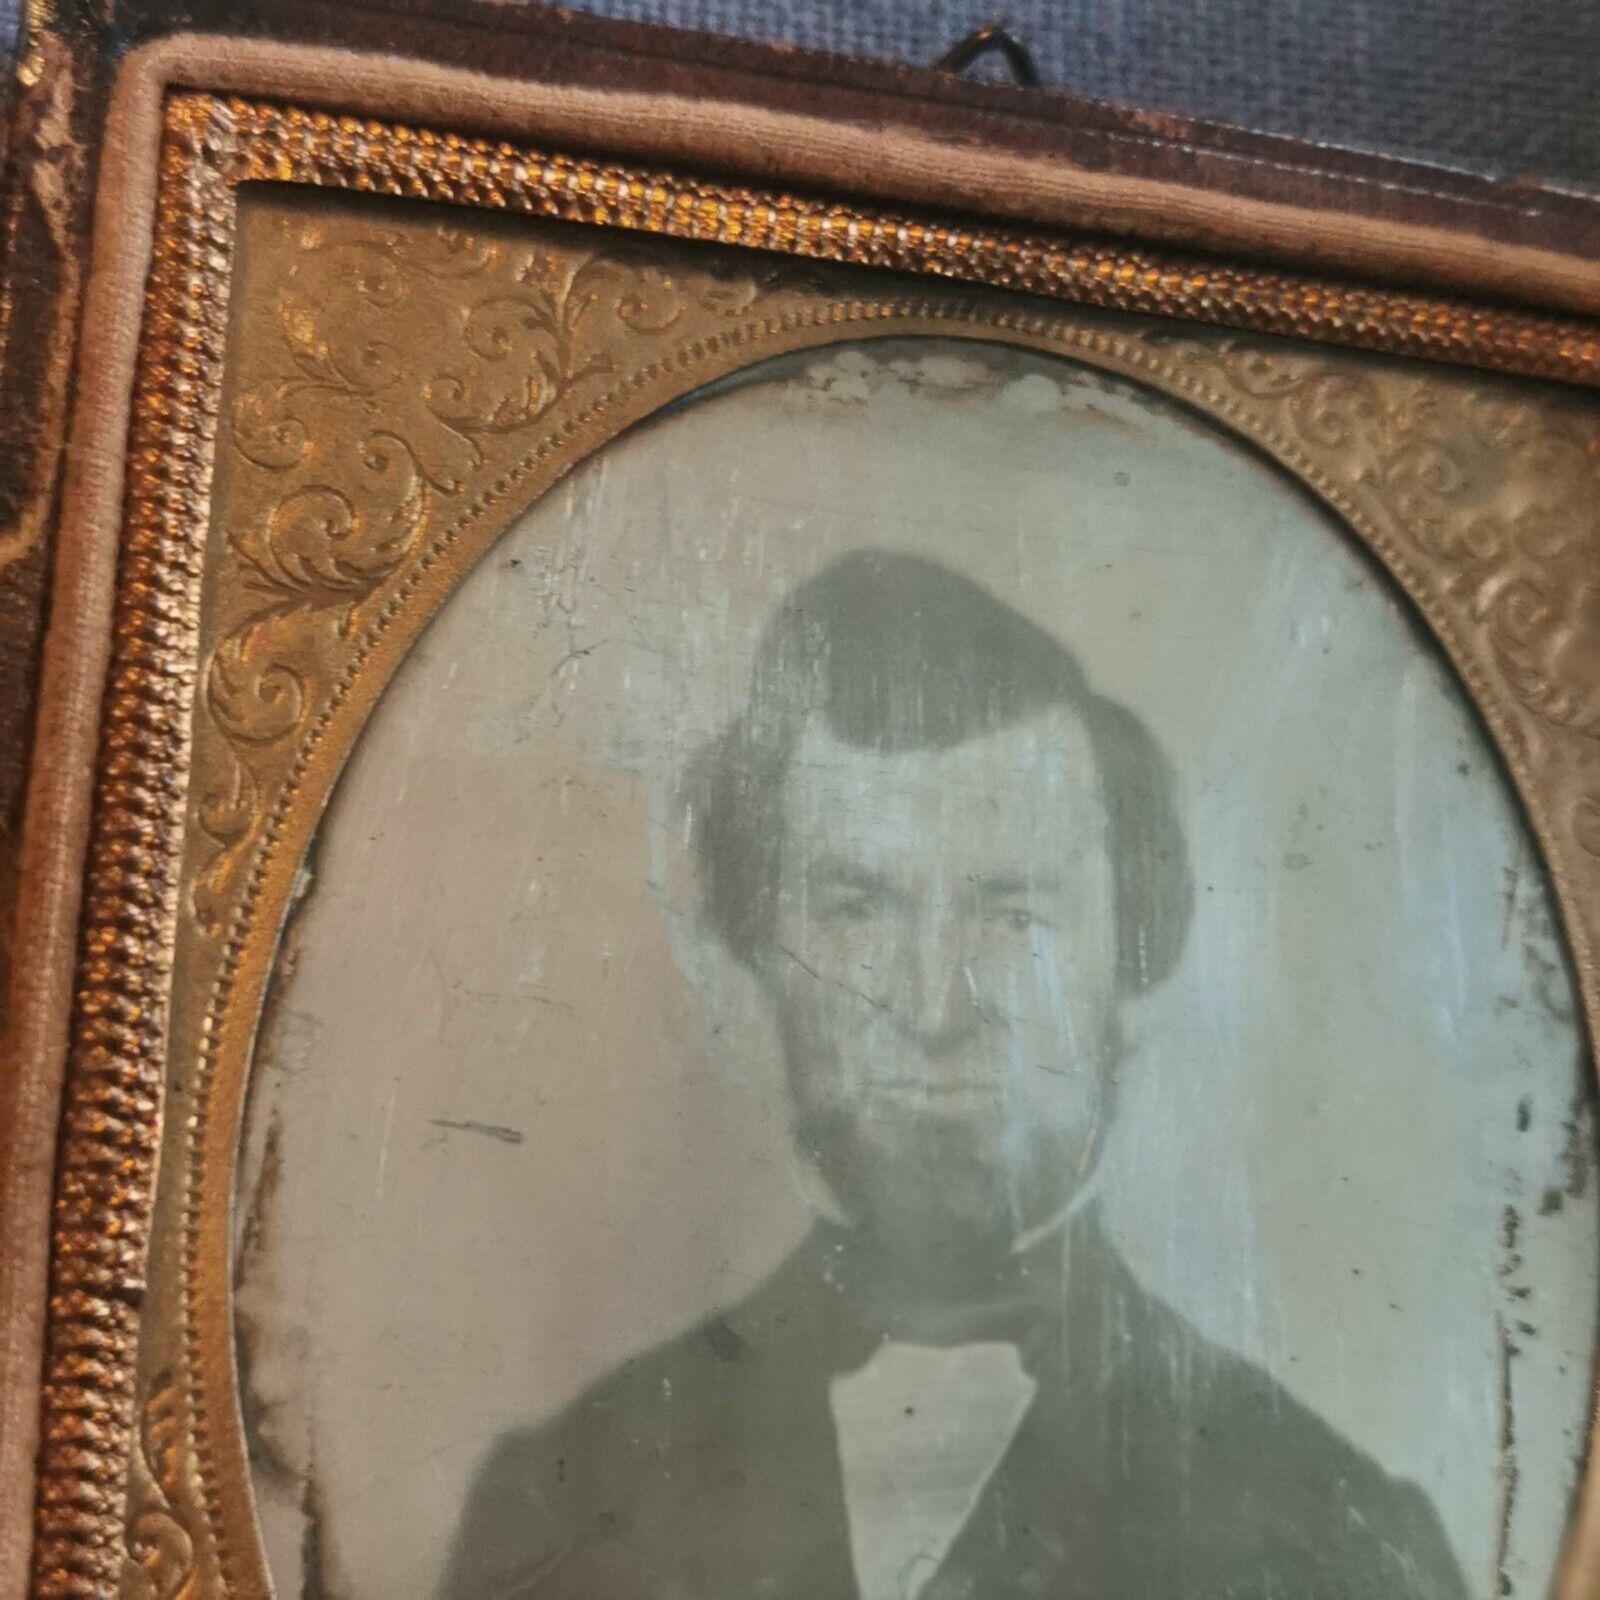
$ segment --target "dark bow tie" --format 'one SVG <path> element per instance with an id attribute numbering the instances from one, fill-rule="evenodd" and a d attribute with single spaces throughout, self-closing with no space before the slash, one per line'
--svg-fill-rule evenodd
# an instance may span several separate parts
<path id="1" fill-rule="evenodd" d="M 1003 1256 L 947 1300 L 927 1301 L 913 1309 L 896 1302 L 892 1287 L 894 1278 L 870 1243 L 850 1229 L 830 1223 L 818 1232 L 824 1279 L 836 1292 L 852 1333 L 844 1366 L 859 1366 L 886 1340 L 943 1347 L 991 1341 L 1015 1344 L 1030 1374 L 1059 1354 L 1068 1319 L 1069 1256 L 1077 1256 L 1073 1241 L 1080 1228 L 1054 1230 L 1025 1249 Z"/>

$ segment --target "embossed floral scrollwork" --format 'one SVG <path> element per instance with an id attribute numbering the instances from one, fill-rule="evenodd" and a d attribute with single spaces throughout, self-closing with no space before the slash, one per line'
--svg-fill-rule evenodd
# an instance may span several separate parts
<path id="1" fill-rule="evenodd" d="M 1378 480 L 1394 512 L 1418 545 L 1450 564 L 1474 569 L 1497 562 L 1506 548 L 1509 531 L 1503 520 L 1492 513 L 1489 499 L 1470 463 L 1482 449 L 1474 439 L 1443 439 L 1426 432 L 1408 432 L 1392 438 L 1378 469 Z"/>
<path id="2" fill-rule="evenodd" d="M 183 1521 L 182 1510 L 186 1505 L 184 1470 L 186 1451 L 180 1390 L 169 1373 L 156 1380 L 144 1405 L 138 1435 L 134 1477 L 135 1483 L 125 1541 L 129 1559 L 128 1590 L 138 1600 L 189 1600 L 197 1586 L 194 1537 Z"/>
<path id="3" fill-rule="evenodd" d="M 360 301 L 383 310 L 391 309 L 399 303 L 405 291 L 402 257 L 404 235 L 393 231 L 333 241 L 327 248 L 327 259 L 334 282 L 348 288 Z"/>
<path id="4" fill-rule="evenodd" d="M 1580 798 L 1572 809 L 1572 825 L 1574 836 L 1581 849 L 1591 856 L 1600 858 L 1600 795 L 1587 795 Z"/>
<path id="5" fill-rule="evenodd" d="M 209 936 L 215 936 L 220 930 L 227 886 L 240 854 L 252 838 L 260 813 L 261 785 L 239 754 L 229 749 L 219 771 L 202 793 L 197 813 L 199 827 L 218 851 L 197 875 L 190 892 L 191 908 L 200 927 Z"/>
<path id="6" fill-rule="evenodd" d="M 304 222 L 263 299 L 273 307 L 274 345 L 258 345 L 231 409 L 227 439 L 243 471 L 257 475 L 227 542 L 238 572 L 235 611 L 219 628 L 203 665 L 201 708 L 221 743 L 197 798 L 199 824 L 215 851 L 193 874 L 190 902 L 201 928 L 215 936 L 233 879 L 261 833 L 263 806 L 296 743 L 327 700 L 329 662 L 426 549 L 443 508 L 454 507 L 491 457 L 522 450 L 516 439 L 557 411 L 615 381 L 621 350 L 632 363 L 664 351 L 686 317 L 698 326 L 746 311 L 785 277 L 770 267 L 717 264 L 684 272 L 647 246 L 597 251 L 445 225 L 422 230 L 384 228 L 321 217 Z"/>
<path id="7" fill-rule="evenodd" d="M 1563 584 L 1560 588 L 1524 577 L 1505 585 L 1487 617 L 1495 655 L 1517 695 L 1548 723 L 1600 740 L 1600 652 L 1595 642 L 1600 636 L 1600 582 L 1592 575 Z"/>
<path id="8" fill-rule="evenodd" d="M 362 338 L 359 332 L 341 334 L 328 329 L 319 310 L 286 297 L 278 309 L 285 345 L 296 370 L 292 374 L 275 376 L 243 391 L 235 398 L 228 418 L 233 445 L 252 463 L 279 472 L 303 462 L 312 444 L 311 431 L 303 413 L 304 401 L 320 392 L 370 398 L 398 380 L 401 366 L 394 347 L 386 342 Z"/>
<path id="9" fill-rule="evenodd" d="M 1200 333 L 1183 321 L 1120 321 L 1015 297 L 986 306 L 976 293 L 815 270 L 747 252 L 732 270 L 705 270 L 688 245 L 666 259 L 586 257 L 589 228 L 484 222 L 481 232 L 437 228 L 419 208 L 363 211 L 322 209 L 299 257 L 275 244 L 241 258 L 263 273 L 236 299 L 240 335 L 230 349 L 233 437 L 224 418 L 204 602 L 191 801 L 202 829 L 183 865 L 209 949 L 185 926 L 191 1019 L 177 1105 L 204 1139 L 199 1203 L 229 1217 L 231 1168 L 213 1154 L 233 1132 L 226 1095 L 245 1083 L 260 985 L 271 981 L 274 933 L 294 895 L 296 863 L 358 724 L 400 652 L 444 592 L 527 497 L 646 409 L 761 356 L 866 332 L 1012 338 L 1114 371 L 1190 403 L 1317 491 L 1392 568 L 1451 649 L 1532 796 L 1546 800 L 1553 863 L 1569 873 L 1579 928 L 1589 928 L 1600 859 L 1600 761 L 1567 722 L 1592 702 L 1547 693 L 1566 674 L 1563 609 L 1583 606 L 1574 565 L 1593 556 L 1594 469 L 1577 452 L 1531 453 L 1554 408 L 1518 400 L 1513 385 L 1301 346 Z M 206 1442 L 206 1489 L 217 1528 L 238 1533 L 235 1550 L 202 1546 L 208 1585 L 262 1588 L 250 1530 L 248 1472 Z M 140 1494 L 129 1551 L 143 1566 L 138 1600 L 174 1600 L 193 1559 L 182 1521 Z M 220 1294 L 193 1300 L 214 1320 L 191 1347 L 200 1417 L 226 1434 L 230 1367 L 238 1331 Z M 991 281 L 1017 283 L 1013 256 L 995 256 Z M 402 371 L 383 386 L 385 352 L 394 352 Z M 1208 315 L 1210 286 L 1191 304 Z M 930 271 L 949 267 L 930 245 Z"/>
<path id="10" fill-rule="evenodd" d="M 370 435 L 361 448 L 362 464 L 372 476 L 405 478 L 396 501 L 385 509 L 377 497 L 363 510 L 349 494 L 326 484 L 309 485 L 288 495 L 273 508 L 260 532 L 235 541 L 240 554 L 251 570 L 252 585 L 267 599 L 266 614 L 283 615 L 296 610 L 332 610 L 347 613 L 395 571 L 415 542 L 427 515 L 427 486 L 408 447 L 393 434 Z M 256 628 L 264 618 L 258 615 L 249 625 Z"/>
<path id="11" fill-rule="evenodd" d="M 425 388 L 427 403 L 437 418 L 480 450 L 485 436 L 512 433 L 531 425 L 578 386 L 614 371 L 612 324 L 647 339 L 669 334 L 690 310 L 726 317 L 745 312 L 767 288 L 764 280 L 721 264 L 687 273 L 666 266 L 656 252 L 624 247 L 565 265 L 546 249 L 529 250 L 515 273 L 516 292 L 492 292 L 468 308 L 462 326 L 462 342 L 471 361 L 437 371 Z"/>
<path id="12" fill-rule="evenodd" d="M 347 491 L 327 483 L 305 484 L 279 498 L 257 524 L 244 526 L 231 540 L 253 603 L 241 622 L 221 637 L 206 662 L 201 705 L 225 741 L 223 755 L 199 797 L 197 821 L 218 852 L 196 876 L 189 899 L 199 925 L 211 935 L 220 930 L 220 912 L 233 869 L 254 840 L 260 821 L 261 765 L 305 727 L 316 693 L 304 659 L 324 629 L 346 638 L 356 625 L 362 606 L 402 569 L 427 527 L 431 496 L 460 490 L 457 477 L 425 472 L 406 440 L 384 428 L 361 437 L 352 447 Z"/>
<path id="13" fill-rule="evenodd" d="M 1382 421 L 1383 407 L 1379 392 L 1367 378 L 1346 372 L 1321 372 L 1297 385 L 1288 396 L 1287 410 L 1302 440 L 1323 450 L 1333 450 L 1352 445 L 1366 447 Z"/>
<path id="14" fill-rule="evenodd" d="M 419 241 L 398 230 L 348 237 L 321 223 L 306 224 L 299 236 L 300 265 L 315 268 L 315 295 L 303 291 L 299 274 L 292 271 L 278 297 L 277 318 L 288 367 L 242 390 L 233 402 L 228 419 L 232 443 L 252 464 L 283 472 L 303 462 L 312 446 L 311 403 L 327 395 L 369 400 L 402 379 L 405 365 L 396 341 L 382 334 L 407 294 L 408 271 L 449 278 L 483 272 L 498 248 L 460 230 L 444 229 Z"/>
<path id="15" fill-rule="evenodd" d="M 446 224 L 422 231 L 398 233 L 391 237 L 394 255 L 403 270 L 419 272 L 438 283 L 484 275 L 503 261 L 506 249 L 505 241 L 488 237 L 479 231 Z"/>
<path id="16" fill-rule="evenodd" d="M 238 857 L 252 839 L 259 819 L 260 784 L 251 765 L 250 752 L 280 743 L 302 724 L 308 703 L 305 673 L 295 666 L 290 651 L 266 622 L 247 626 L 224 640 L 209 660 L 202 701 L 210 720 L 225 737 L 224 758 L 198 797 L 197 823 L 219 852 L 196 878 L 189 897 L 199 925 L 210 935 L 220 931 L 219 910 L 229 877 Z"/>
<path id="17" fill-rule="evenodd" d="M 236 397 L 229 416 L 231 443 L 253 464 L 275 471 L 288 470 L 303 460 L 310 446 L 310 432 L 305 422 L 294 411 L 293 403 L 299 388 L 292 384 L 276 381 L 242 393 Z"/>
<path id="18" fill-rule="evenodd" d="M 1433 585 L 1466 606 L 1513 694 L 1547 726 L 1600 739 L 1600 548 L 1593 507 L 1600 502 L 1600 453 L 1582 428 L 1553 425 L 1548 412 L 1504 391 L 1457 390 L 1447 396 L 1413 375 L 1383 381 L 1323 371 L 1326 361 L 1233 345 L 1214 357 L 1197 350 L 1191 360 L 1223 376 L 1228 387 L 1319 461 L 1341 458 L 1348 481 L 1408 549 L 1425 558 Z"/>
<path id="19" fill-rule="evenodd" d="M 278 307 L 284 347 L 304 377 L 303 388 L 322 388 L 337 393 L 365 396 L 377 394 L 400 378 L 404 368 L 395 344 L 372 337 L 357 320 L 354 325 L 330 318 L 324 309 L 285 293 Z"/>
<path id="20" fill-rule="evenodd" d="M 574 321 L 605 306 L 631 332 L 662 334 L 676 326 L 690 309 L 697 309 L 723 316 L 742 314 L 764 292 L 784 280 L 771 273 L 758 278 L 746 266 L 715 262 L 692 272 L 671 268 L 647 248 L 623 246 L 595 258 L 580 271 L 574 285 L 576 305 Z"/>
<path id="21" fill-rule="evenodd" d="M 465 314 L 462 337 L 467 353 L 479 359 L 474 368 L 460 367 L 440 372 L 426 385 L 425 398 L 435 416 L 481 451 L 480 436 L 515 431 L 530 425 L 553 405 L 571 378 L 569 348 L 559 308 L 546 296 L 499 294 L 480 301 Z"/>
<path id="22" fill-rule="evenodd" d="M 428 487 L 402 441 L 377 433 L 363 444 L 360 458 L 370 477 L 402 480 L 398 495 L 386 508 L 377 500 L 363 513 L 349 496 L 326 485 L 311 485 L 279 501 L 260 530 L 234 540 L 260 605 L 218 643 L 207 661 L 203 692 L 204 710 L 228 743 L 229 759 L 200 797 L 198 823 L 221 849 L 221 857 L 197 878 L 192 902 L 204 926 L 216 926 L 210 900 L 223 886 L 234 858 L 252 836 L 260 790 L 252 753 L 282 744 L 304 726 L 313 693 L 302 660 L 308 637 L 328 623 L 341 635 L 350 632 L 361 605 L 399 569 L 425 525 Z"/>
<path id="23" fill-rule="evenodd" d="M 1291 393 L 1306 381 L 1310 368 L 1304 358 L 1295 358 L 1276 351 L 1230 341 L 1219 348 L 1216 358 L 1219 367 L 1231 386 L 1243 394 L 1259 400 L 1278 400 Z"/>
<path id="24" fill-rule="evenodd" d="M 206 677 L 205 704 L 214 722 L 233 741 L 253 745 L 277 742 L 302 723 L 306 705 L 306 679 L 269 624 L 264 622 L 248 625 L 223 641 L 211 658 Z"/>
<path id="25" fill-rule="evenodd" d="M 1386 420 L 1381 388 L 1359 373 L 1329 369 L 1326 365 L 1302 354 L 1229 343 L 1215 359 L 1230 386 L 1251 400 L 1276 407 L 1283 421 L 1300 442 L 1320 453 L 1345 452 L 1353 459 L 1370 457 Z"/>

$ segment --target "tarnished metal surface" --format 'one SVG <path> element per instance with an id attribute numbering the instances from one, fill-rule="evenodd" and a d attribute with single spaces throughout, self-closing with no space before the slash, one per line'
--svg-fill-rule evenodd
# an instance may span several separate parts
<path id="1" fill-rule="evenodd" d="M 761 195 L 409 129 L 193 96 L 172 102 L 139 396 L 125 574 L 105 738 L 58 1216 L 37 1593 L 265 1593 L 234 1391 L 228 1256 L 236 1130 L 256 1017 L 302 854 L 338 768 L 388 675 L 457 578 L 529 500 L 631 422 L 754 359 L 864 333 L 946 333 L 1065 353 L 1186 402 L 1272 457 L 1335 510 L 1396 577 L 1444 645 L 1526 798 L 1566 920 L 1581 994 L 1593 1021 L 1600 928 L 1600 680 L 1593 520 L 1600 428 L 1591 396 L 1355 354 L 1338 342 L 1572 379 L 1595 377 L 1595 335 L 1583 326 L 1242 269 L 1201 268 L 1104 247 L 986 233 Z M 762 250 L 705 257 L 523 222 L 288 202 L 245 231 L 241 258 L 249 278 L 225 395 L 219 356 L 242 182 L 254 179 L 436 199 Z M 1319 339 L 1321 347 L 1080 309 L 1082 302 Z M 213 505 L 210 440 L 219 416 L 224 444 Z M 995 296 L 988 286 L 1031 288 L 1040 300 Z M 894 266 L 893 282 L 843 268 Z"/>

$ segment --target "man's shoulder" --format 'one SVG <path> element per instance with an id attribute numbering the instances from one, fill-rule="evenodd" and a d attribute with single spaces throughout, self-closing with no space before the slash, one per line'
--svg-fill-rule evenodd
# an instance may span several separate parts
<path id="1" fill-rule="evenodd" d="M 1147 1422 L 1165 1434 L 1181 1433 L 1199 1461 L 1232 1459 L 1270 1479 L 1276 1494 L 1299 1487 L 1320 1498 L 1331 1488 L 1357 1494 L 1364 1486 L 1381 1498 L 1395 1482 L 1376 1461 L 1260 1363 L 1216 1342 L 1158 1296 L 1143 1290 L 1147 1304 L 1143 1341 L 1127 1377 L 1141 1388 L 1141 1409 L 1151 1413 Z"/>
<path id="2" fill-rule="evenodd" d="M 1418 1488 L 1391 1475 L 1259 1365 L 1221 1347 L 1144 1286 L 1109 1247 L 1098 1259 L 1081 1254 L 1064 1385 L 1043 1387 L 1071 1412 L 1058 1419 L 1082 1489 L 1106 1496 L 1107 1515 L 1143 1530 L 1125 1559 L 1194 1576 L 1197 1593 L 1237 1593 L 1241 1571 L 1278 1575 L 1261 1595 L 1459 1600 L 1466 1592 L 1433 1506 Z M 458 1542 L 449 1597 L 520 1593 L 507 1575 L 580 1568 L 579 1552 L 604 1542 L 604 1517 L 636 1518 L 635 1540 L 695 1545 L 697 1525 L 714 1544 L 750 1538 L 752 1527 L 769 1528 L 774 1503 L 823 1504 L 838 1467 L 828 1401 L 828 1377 L 866 1358 L 814 1241 L 806 1241 L 744 1299 L 617 1363 L 548 1419 L 506 1430 L 484 1456 Z M 1115 1439 L 1116 1450 L 1080 1460 L 1083 1450 Z"/>
<path id="3" fill-rule="evenodd" d="M 1165 1436 L 1175 1432 L 1190 1436 L 1200 1451 L 1230 1452 L 1264 1465 L 1298 1454 L 1319 1478 L 1384 1476 L 1377 1464 L 1262 1365 L 1203 1333 L 1190 1319 L 1149 1288 L 1115 1247 L 1107 1243 L 1097 1264 L 1087 1322 L 1093 1351 L 1110 1352 L 1103 1370 L 1091 1375 L 1124 1395 L 1132 1425 L 1150 1427 Z"/>
<path id="4" fill-rule="evenodd" d="M 617 1574 L 643 1564 L 660 1571 L 771 1526 L 772 1502 L 815 1470 L 825 1426 L 826 1388 L 820 1377 L 827 1358 L 803 1305 L 816 1284 L 805 1262 L 789 1258 L 744 1301 L 621 1360 L 548 1417 L 502 1431 L 487 1451 L 473 1481 L 440 1594 L 447 1600 L 477 1600 L 547 1593 L 583 1595 L 585 1586 L 635 1593 Z"/>
<path id="5" fill-rule="evenodd" d="M 1381 1593 L 1427 1600 L 1460 1600 L 1467 1590 L 1431 1499 L 1416 1485 L 1391 1473 L 1261 1365 L 1210 1340 L 1170 1305 L 1143 1288 L 1127 1267 L 1123 1294 L 1142 1303 L 1129 1319 L 1136 1345 L 1120 1384 L 1136 1390 L 1129 1407 L 1136 1431 L 1156 1450 L 1180 1462 L 1171 1487 L 1181 1501 L 1192 1561 L 1204 1562 L 1200 1551 L 1215 1544 L 1219 1565 L 1231 1565 L 1234 1546 L 1286 1547 L 1279 1561 L 1299 1560 L 1327 1595 Z"/>
<path id="6" fill-rule="evenodd" d="M 689 1326 L 618 1360 L 551 1415 L 503 1431 L 487 1455 L 481 1476 L 517 1477 L 548 1471 L 556 1461 L 567 1474 L 587 1460 L 620 1469 L 640 1454 L 657 1461 L 663 1451 L 688 1445 L 688 1435 L 716 1429 L 718 1416 L 728 1416 L 761 1404 L 752 1390 L 780 1384 L 792 1388 L 800 1370 L 828 1368 L 836 1336 L 818 1311 L 820 1276 L 809 1239 L 780 1261 L 745 1298 L 714 1310 Z"/>

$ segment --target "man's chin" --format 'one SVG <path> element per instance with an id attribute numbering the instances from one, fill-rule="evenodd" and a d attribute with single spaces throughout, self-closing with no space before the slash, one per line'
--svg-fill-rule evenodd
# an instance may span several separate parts
<path id="1" fill-rule="evenodd" d="M 882 1219 L 871 1231 L 874 1246 L 881 1256 L 894 1263 L 897 1276 L 922 1280 L 948 1280 L 952 1286 L 985 1276 L 997 1261 L 1009 1254 L 1017 1234 L 1009 1215 L 995 1212 L 978 1215 L 948 1209 L 916 1218 L 896 1217 L 886 1225 Z"/>
<path id="2" fill-rule="evenodd" d="M 987 1257 L 1008 1253 L 1017 1240 L 1059 1212 L 1069 1203 L 1076 1164 L 1068 1150 L 1055 1149 L 1033 1174 L 1013 1172 L 996 1142 L 967 1121 L 927 1118 L 891 1129 L 880 1124 L 864 1139 L 856 1127 L 836 1123 L 812 1130 L 811 1157 L 849 1220 L 873 1245 L 895 1257 L 966 1274 Z"/>
<path id="3" fill-rule="evenodd" d="M 880 1252 L 917 1269 L 918 1275 L 941 1272 L 964 1278 L 982 1270 L 985 1263 L 1007 1253 L 1023 1228 L 1015 1199 L 1002 1173 L 989 1169 L 958 1169 L 948 1164 L 926 1165 L 896 1174 L 879 1171 L 863 1205 L 855 1213 L 859 1225 Z"/>

